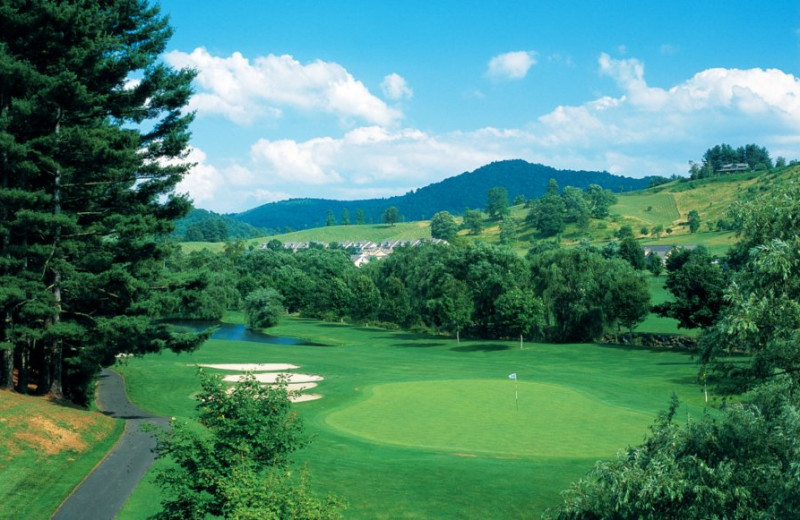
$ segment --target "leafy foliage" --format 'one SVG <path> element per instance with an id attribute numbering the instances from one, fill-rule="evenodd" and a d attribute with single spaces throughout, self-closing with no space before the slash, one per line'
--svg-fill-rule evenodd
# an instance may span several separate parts
<path id="1" fill-rule="evenodd" d="M 168 495 L 162 500 L 162 510 L 155 519 L 201 519 L 211 515 L 227 518 L 294 518 L 293 514 L 309 514 L 308 518 L 338 518 L 337 501 L 330 499 L 322 503 L 308 494 L 305 475 L 298 484 L 293 482 L 287 471 L 290 454 L 309 443 L 302 431 L 302 423 L 289 402 L 285 378 L 274 385 L 261 385 L 249 374 L 229 391 L 219 377 L 207 375 L 201 371 L 200 378 L 202 389 L 197 398 L 198 426 L 173 421 L 171 432 L 160 434 L 158 451 L 160 456 L 169 456 L 175 464 L 162 471 L 155 480 Z"/>
<path id="2" fill-rule="evenodd" d="M 564 504 L 559 510 L 550 512 L 544 516 L 551 519 L 617 518 L 622 519 L 697 519 L 718 518 L 743 519 L 792 518 L 800 506 L 800 411 L 797 407 L 797 388 L 784 379 L 758 389 L 744 404 L 728 405 L 719 420 L 706 415 L 685 425 L 676 424 L 677 399 L 673 400 L 667 412 L 661 415 L 644 444 L 624 451 L 615 460 L 597 463 L 594 470 L 564 493 Z"/>
<path id="3" fill-rule="evenodd" d="M 248 326 L 252 328 L 267 328 L 278 324 L 281 316 L 285 311 L 283 304 L 283 298 L 277 290 L 270 288 L 265 289 L 259 288 L 249 293 L 245 299 L 244 304 L 244 308 L 247 319 Z"/>
<path id="4" fill-rule="evenodd" d="M 699 246 L 696 250 L 678 249 L 673 251 L 667 259 L 666 266 L 668 273 L 665 286 L 674 296 L 675 300 L 655 306 L 654 310 L 661 315 L 677 319 L 680 327 L 689 328 L 708 327 L 715 322 L 723 305 L 723 294 L 726 284 L 726 278 L 721 268 L 705 248 Z"/>

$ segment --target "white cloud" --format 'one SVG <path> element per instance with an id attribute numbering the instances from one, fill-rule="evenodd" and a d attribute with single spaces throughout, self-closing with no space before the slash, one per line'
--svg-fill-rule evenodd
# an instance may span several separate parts
<path id="1" fill-rule="evenodd" d="M 291 197 L 316 197 L 343 199 L 390 196 L 418 188 L 496 160 L 519 158 L 560 168 L 600 170 L 631 176 L 685 174 L 688 159 L 698 160 L 706 148 L 725 141 L 735 146 L 752 143 L 765 146 L 774 154 L 796 159 L 800 132 L 800 78 L 775 69 L 708 69 L 666 88 L 651 86 L 646 81 L 644 63 L 635 59 L 614 59 L 604 53 L 598 60 L 599 73 L 613 79 L 620 92 L 606 94 L 580 104 L 559 106 L 521 128 L 484 128 L 435 134 L 417 129 L 373 124 L 357 126 L 342 134 L 303 140 L 258 140 L 251 146 L 250 156 L 239 164 L 211 165 L 204 155 L 191 155 L 189 160 L 200 163 L 180 186 L 191 193 L 200 206 L 219 211 L 241 211 L 272 200 Z M 334 96 L 340 106 L 350 107 L 350 112 L 367 108 Z M 342 98 L 360 99 L 358 87 L 351 92 L 344 88 Z"/>
<path id="2" fill-rule="evenodd" d="M 530 68 L 537 63 L 535 51 L 515 51 L 497 55 L 490 60 L 488 65 L 487 76 L 493 79 L 502 80 L 515 80 L 524 78 L 527 74 Z"/>
<path id="3" fill-rule="evenodd" d="M 288 55 L 270 55 L 249 60 L 237 51 L 228 57 L 213 56 L 205 48 L 197 48 L 191 53 L 176 51 L 165 54 L 164 59 L 173 67 L 190 67 L 197 70 L 196 86 L 198 93 L 191 99 L 190 108 L 201 114 L 219 114 L 238 124 L 248 124 L 260 118 L 280 118 L 286 108 L 307 111 L 317 111 L 334 115 L 344 120 L 354 118 L 371 124 L 390 125 L 397 123 L 404 115 L 375 96 L 340 64 L 318 60 L 304 65 Z"/>
<path id="4" fill-rule="evenodd" d="M 405 79 L 401 76 L 395 73 L 393 73 L 384 77 L 381 87 L 385 97 L 392 100 L 410 99 L 413 95 L 413 90 L 408 85 Z"/>

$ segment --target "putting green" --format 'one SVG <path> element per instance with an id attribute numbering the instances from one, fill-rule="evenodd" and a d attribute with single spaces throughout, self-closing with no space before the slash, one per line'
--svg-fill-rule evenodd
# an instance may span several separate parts
<path id="1" fill-rule="evenodd" d="M 525 382 L 502 380 L 473 379 L 469 380 L 447 380 L 384 384 L 365 388 L 366 398 L 348 407 L 334 411 L 326 417 L 326 423 L 339 431 L 375 442 L 412 447 L 440 450 L 466 455 L 487 455 L 503 457 L 559 457 L 576 458 L 609 456 L 627 445 L 641 443 L 647 428 L 653 421 L 653 415 L 608 404 L 565 386 Z M 514 395 L 518 387 L 518 400 Z"/>

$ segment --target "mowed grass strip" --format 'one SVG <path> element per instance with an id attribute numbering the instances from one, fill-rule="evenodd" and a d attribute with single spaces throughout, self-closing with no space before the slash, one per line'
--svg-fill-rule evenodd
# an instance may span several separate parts
<path id="1" fill-rule="evenodd" d="M 103 457 L 120 436 L 125 422 L 112 419 L 98 412 L 88 411 L 50 401 L 45 398 L 28 396 L 0 390 L 0 467 L 0 518 L 17 520 L 49 518 L 60 504 Z"/>
<path id="2" fill-rule="evenodd" d="M 576 458 L 610 456 L 622 445 L 639 441 L 653 419 L 652 415 L 608 405 L 565 386 L 507 380 L 473 379 L 429 381 L 380 385 L 369 389 L 370 397 L 362 402 L 329 415 L 325 420 L 334 428 L 371 441 L 474 455 L 509 457 L 561 457 Z"/>

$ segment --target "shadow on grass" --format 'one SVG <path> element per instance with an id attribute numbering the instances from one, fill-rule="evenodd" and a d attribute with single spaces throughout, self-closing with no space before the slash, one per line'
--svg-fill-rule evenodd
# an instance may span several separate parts
<path id="1" fill-rule="evenodd" d="M 465 345 L 453 347 L 450 350 L 457 352 L 495 352 L 509 350 L 513 347 L 508 345 L 487 343 L 477 344 Z"/>
<path id="2" fill-rule="evenodd" d="M 429 348 L 442 347 L 441 343 L 436 342 L 432 342 L 412 341 L 414 342 L 399 343 L 395 343 L 391 345 L 398 348 Z"/>

